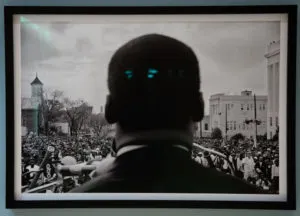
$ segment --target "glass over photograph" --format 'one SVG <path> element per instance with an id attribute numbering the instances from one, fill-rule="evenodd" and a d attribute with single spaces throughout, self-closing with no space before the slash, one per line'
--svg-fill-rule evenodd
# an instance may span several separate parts
<path id="1" fill-rule="evenodd" d="M 226 20 L 210 21 L 184 19 L 171 21 L 164 16 L 144 20 L 122 17 L 111 20 L 102 16 L 93 16 L 93 22 L 86 16 L 79 16 L 73 19 L 68 16 L 23 15 L 15 17 L 19 40 L 20 100 L 19 151 L 19 187 L 22 194 L 44 194 L 46 200 L 49 194 L 69 194 L 69 198 L 78 193 L 84 194 L 119 193 L 191 194 L 209 194 L 286 195 L 286 171 L 280 166 L 287 161 L 283 152 L 287 144 L 280 131 L 285 125 L 280 122 L 283 118 L 281 88 L 286 88 L 286 81 L 280 82 L 281 78 L 286 76 L 286 67 L 281 65 L 283 39 L 280 21 L 240 21 Z"/>

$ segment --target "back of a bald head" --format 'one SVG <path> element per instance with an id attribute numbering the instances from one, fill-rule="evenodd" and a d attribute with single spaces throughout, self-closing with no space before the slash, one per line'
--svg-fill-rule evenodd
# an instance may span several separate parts
<path id="1" fill-rule="evenodd" d="M 110 61 L 108 71 L 108 87 L 110 94 L 106 107 L 106 118 L 111 123 L 118 123 L 122 126 L 131 130 L 155 129 L 173 127 L 177 128 L 191 120 L 198 121 L 202 118 L 202 111 L 203 107 L 199 107 L 199 94 L 200 85 L 199 66 L 197 58 L 195 54 L 190 47 L 178 40 L 167 36 L 156 34 L 149 34 L 134 39 L 126 43 L 115 52 Z M 196 106 L 199 110 L 199 115 L 195 109 Z"/>

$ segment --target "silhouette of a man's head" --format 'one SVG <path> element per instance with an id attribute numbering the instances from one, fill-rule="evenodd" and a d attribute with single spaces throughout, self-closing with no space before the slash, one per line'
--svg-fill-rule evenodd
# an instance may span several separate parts
<path id="1" fill-rule="evenodd" d="M 121 128 L 126 131 L 132 131 L 158 129 L 183 129 L 193 122 L 199 122 L 203 117 L 204 105 L 200 88 L 200 72 L 197 58 L 192 49 L 180 41 L 173 38 L 157 34 L 149 34 L 134 39 L 128 42 L 117 50 L 112 57 L 108 69 L 108 86 L 109 92 L 105 109 L 105 114 L 106 118 L 109 123 L 118 123 Z"/>

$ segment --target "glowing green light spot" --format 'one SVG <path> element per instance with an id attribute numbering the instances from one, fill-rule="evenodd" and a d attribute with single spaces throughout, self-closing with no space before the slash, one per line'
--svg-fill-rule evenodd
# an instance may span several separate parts
<path id="1" fill-rule="evenodd" d="M 133 72 L 130 70 L 126 70 L 125 73 L 126 74 L 128 79 L 131 79 L 133 76 Z"/>
<path id="2" fill-rule="evenodd" d="M 154 78 L 154 75 L 158 73 L 158 70 L 151 68 L 149 68 L 148 71 L 148 78 L 150 79 Z"/>
<path id="3" fill-rule="evenodd" d="M 29 20 L 24 17 L 22 15 L 20 18 L 20 22 L 23 23 L 28 21 Z"/>
<path id="4" fill-rule="evenodd" d="M 150 68 L 148 71 L 148 73 L 155 74 L 157 74 L 159 72 L 155 69 Z"/>
<path id="5" fill-rule="evenodd" d="M 42 37 L 48 41 L 51 39 L 51 35 L 50 32 L 42 28 L 40 25 L 32 23 L 31 21 L 26 18 L 22 16 L 20 18 L 20 22 L 24 24 L 25 23 L 29 25 L 27 26 L 34 30 L 38 32 Z"/>
<path id="6" fill-rule="evenodd" d="M 41 29 L 40 28 L 38 25 L 34 24 L 32 26 L 33 29 L 37 30 Z"/>

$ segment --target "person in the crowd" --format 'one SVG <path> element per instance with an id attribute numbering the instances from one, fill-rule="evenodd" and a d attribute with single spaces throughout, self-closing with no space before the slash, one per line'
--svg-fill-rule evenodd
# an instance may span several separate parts
<path id="1" fill-rule="evenodd" d="M 57 178 L 56 169 L 53 163 L 55 159 L 55 157 L 51 157 L 53 158 L 49 158 L 45 164 L 43 168 L 42 177 L 44 183 L 48 183 Z"/>
<path id="2" fill-rule="evenodd" d="M 265 191 L 266 191 L 270 190 L 271 184 L 271 183 L 268 179 L 264 174 L 260 174 L 258 180 L 256 181 L 256 185 Z"/>
<path id="3" fill-rule="evenodd" d="M 236 175 L 237 177 L 242 179 L 244 176 L 243 165 L 242 163 L 244 156 L 243 154 L 239 154 L 237 157 L 237 164 Z"/>
<path id="4" fill-rule="evenodd" d="M 264 174 L 262 175 L 266 176 L 266 167 L 267 169 L 265 162 L 264 163 L 263 158 L 261 155 L 258 160 L 258 162 L 256 162 L 255 166 L 255 170 L 258 175 Z"/>
<path id="5" fill-rule="evenodd" d="M 279 191 L 279 159 L 275 159 L 274 164 L 272 166 L 272 190 L 276 193 L 280 192 Z"/>
<path id="6" fill-rule="evenodd" d="M 22 186 L 25 186 L 29 184 L 30 183 L 29 179 L 30 181 L 30 177 L 29 170 L 27 168 L 28 164 L 27 166 L 25 163 L 22 163 Z"/>
<path id="7" fill-rule="evenodd" d="M 205 151 L 204 153 L 204 157 L 206 160 L 208 164 L 209 169 L 210 168 L 214 168 L 215 167 L 212 159 L 212 155 L 210 154 L 208 153 L 210 152 Z"/>
<path id="8" fill-rule="evenodd" d="M 266 156 L 265 158 L 266 170 L 266 178 L 271 179 L 272 175 L 272 159 L 271 161 L 270 156 Z"/>
<path id="9" fill-rule="evenodd" d="M 230 174 L 231 173 L 229 165 L 227 160 L 223 159 L 222 158 L 222 162 L 221 171 L 227 174 Z"/>
<path id="10" fill-rule="evenodd" d="M 237 170 L 237 157 L 234 151 L 231 155 L 229 155 L 228 159 L 229 161 L 232 165 L 234 170 Z"/>
<path id="11" fill-rule="evenodd" d="M 30 164 L 27 166 L 26 167 L 26 171 L 27 169 L 29 173 L 28 175 L 28 179 L 30 182 L 34 179 L 36 172 L 38 172 L 40 168 L 39 166 L 35 164 L 35 160 L 33 158 L 30 160 Z"/>
<path id="12" fill-rule="evenodd" d="M 206 168 L 200 165 L 192 159 L 193 131 L 194 123 L 202 120 L 204 111 L 204 104 L 202 94 L 200 90 L 200 73 L 198 60 L 192 49 L 185 44 L 173 38 L 156 34 L 149 34 L 137 38 L 130 41 L 117 50 L 112 57 L 108 69 L 108 86 L 109 92 L 105 109 L 105 116 L 108 123 L 116 123 L 116 157 L 106 169 L 105 174 L 95 178 L 79 187 L 70 191 L 74 193 L 87 192 L 154 192 L 199 193 L 234 193 L 251 194 L 262 193 L 258 188 L 230 175 L 228 175 L 211 168 Z"/>
<path id="13" fill-rule="evenodd" d="M 253 174 L 254 176 L 254 165 L 255 167 L 254 161 L 251 155 L 251 152 L 248 151 L 246 154 L 246 157 L 242 160 L 242 164 L 243 168 L 244 176 L 243 176 L 246 181 L 250 180 L 249 179 L 250 177 L 250 179 L 254 177 Z"/>
<path id="14" fill-rule="evenodd" d="M 196 159 L 194 160 L 200 164 L 202 164 L 202 157 L 203 157 L 202 153 L 198 153 L 200 154 L 196 155 L 194 159 Z"/>
<path id="15" fill-rule="evenodd" d="M 106 169 L 116 155 L 115 144 L 114 139 L 104 138 L 99 139 L 95 136 L 85 137 L 79 141 L 76 137 L 69 137 L 49 136 L 39 135 L 29 140 L 26 136 L 22 138 L 22 181 L 23 191 L 31 183 L 27 178 L 29 174 L 27 169 L 25 169 L 29 164 L 34 154 L 40 157 L 35 159 L 39 162 L 34 164 L 40 164 L 45 156 L 47 145 L 51 145 L 56 147 L 54 154 L 52 166 L 56 169 L 57 168 L 57 164 L 62 162 L 62 152 L 64 152 L 64 156 L 73 155 L 75 156 L 79 154 L 84 155 L 82 146 L 89 145 L 92 151 L 98 151 L 100 148 L 100 155 L 97 155 L 95 159 L 88 162 L 87 164 L 97 165 L 95 166 L 99 167 L 88 175 L 91 178 L 95 178 L 106 173 Z M 257 148 L 251 148 L 252 155 L 255 163 L 255 169 L 259 161 L 266 159 L 262 157 L 269 147 L 271 150 L 268 156 L 273 166 L 279 157 L 278 143 L 267 141 L 259 141 Z M 235 172 L 233 175 L 238 176 L 237 168 L 234 168 L 233 162 L 235 158 L 238 162 L 239 155 L 243 153 L 248 146 L 247 144 L 248 140 L 247 139 L 243 142 L 227 141 L 228 150 L 227 155 L 229 159 L 228 161 L 233 167 Z M 251 184 L 255 184 L 261 182 L 265 178 L 271 185 L 268 190 L 265 190 L 265 193 L 279 193 L 279 172 L 278 177 L 272 178 L 262 177 L 256 169 L 257 176 L 250 181 Z M 200 145 L 218 152 L 219 151 L 224 153 L 220 147 L 220 140 L 209 138 L 202 138 L 194 137 L 194 142 Z M 73 187 L 77 187 L 89 180 L 86 175 L 79 174 L 74 179 L 76 183 Z M 212 159 L 216 170 L 221 171 L 220 157 L 215 155 L 214 153 L 209 153 Z M 43 178 L 38 179 L 37 186 L 41 186 L 41 184 L 48 184 L 48 182 L 57 181 L 61 178 L 48 179 L 47 182 L 39 181 Z M 192 150 L 193 154 L 193 159 L 197 162 L 199 155 L 204 154 L 194 149 Z M 55 187 L 50 191 L 57 193 L 63 191 Z M 76 160 L 79 164 L 84 161 Z M 271 174 L 274 174 L 273 168 L 272 170 Z M 44 176 L 42 172 L 41 177 Z"/>

